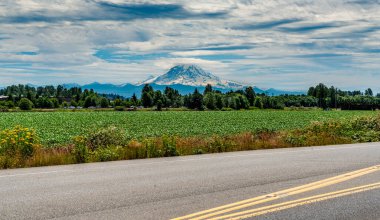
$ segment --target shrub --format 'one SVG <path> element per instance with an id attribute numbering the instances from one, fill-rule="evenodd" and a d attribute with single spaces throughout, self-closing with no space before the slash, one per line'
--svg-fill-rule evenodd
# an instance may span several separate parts
<path id="1" fill-rule="evenodd" d="M 64 108 L 68 108 L 69 107 L 69 103 L 65 101 L 62 103 L 62 105 Z"/>
<path id="2" fill-rule="evenodd" d="M 5 107 L 6 106 L 10 109 L 15 107 L 14 102 L 12 101 L 8 101 L 5 103 Z"/>
<path id="3" fill-rule="evenodd" d="M 34 152 L 39 146 L 37 137 L 35 132 L 33 129 L 25 128 L 20 126 L 16 126 L 16 127 L 12 129 L 8 129 L 0 132 L 0 155 L 10 156 L 11 157 L 19 155 L 24 158 L 32 156 Z"/>
<path id="4" fill-rule="evenodd" d="M 88 149 L 86 145 L 86 138 L 82 136 L 78 136 L 73 139 L 74 143 L 73 154 L 77 163 L 84 163 L 88 161 L 88 153 L 89 155 Z"/>
<path id="5" fill-rule="evenodd" d="M 193 154 L 198 155 L 203 154 L 203 150 L 201 148 L 197 148 L 193 150 Z"/>
<path id="6" fill-rule="evenodd" d="M 33 104 L 30 100 L 26 98 L 22 98 L 19 103 L 19 108 L 22 110 L 31 110 L 33 105 Z"/>
<path id="7" fill-rule="evenodd" d="M 90 150 L 94 151 L 98 149 L 99 148 L 106 148 L 112 146 L 119 146 L 126 145 L 125 133 L 121 130 L 113 126 L 106 128 L 90 134 L 87 139 Z"/>
<path id="8" fill-rule="evenodd" d="M 8 112 L 9 110 L 7 106 L 0 105 L 0 112 Z"/>
<path id="9" fill-rule="evenodd" d="M 228 107 L 224 107 L 220 110 L 223 111 L 233 111 L 233 109 Z"/>
<path id="10" fill-rule="evenodd" d="M 163 156 L 166 157 L 177 156 L 179 155 L 176 147 L 175 138 L 169 138 L 164 136 L 162 139 L 163 143 Z"/>
<path id="11" fill-rule="evenodd" d="M 117 106 L 113 109 L 116 111 L 123 111 L 126 109 L 122 106 Z"/>
<path id="12" fill-rule="evenodd" d="M 113 161 L 119 159 L 118 148 L 104 148 L 102 149 L 98 149 L 98 150 L 94 152 L 95 158 L 96 156 L 96 161 L 104 162 L 109 161 Z"/>
<path id="13" fill-rule="evenodd" d="M 143 142 L 145 142 L 145 146 L 147 158 L 153 158 L 163 156 L 160 154 L 162 154 L 160 150 L 158 149 L 157 148 L 154 142 L 152 141 L 154 140 L 147 139 Z"/>
<path id="14" fill-rule="evenodd" d="M 40 147 L 35 131 L 33 129 L 25 128 L 20 126 L 16 126 L 16 127 L 12 129 L 8 129 L 0 132 L 0 168 L 4 168 L 21 167 L 25 165 L 25 163 Z"/>

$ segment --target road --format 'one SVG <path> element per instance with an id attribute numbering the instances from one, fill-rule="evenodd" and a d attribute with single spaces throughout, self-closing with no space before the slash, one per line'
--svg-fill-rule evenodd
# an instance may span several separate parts
<path id="1" fill-rule="evenodd" d="M 169 158 L 163 158 L 48 167 L 8 170 L 0 170 L 0 219 L 148 219 L 189 219 L 193 218 L 204 219 L 242 218 L 259 219 L 380 219 L 380 166 L 380 143 L 284 149 L 251 151 L 204 155 Z"/>

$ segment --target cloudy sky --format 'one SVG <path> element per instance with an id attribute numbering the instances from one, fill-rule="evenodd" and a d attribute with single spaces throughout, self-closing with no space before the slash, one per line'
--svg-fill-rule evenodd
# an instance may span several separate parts
<path id="1" fill-rule="evenodd" d="M 380 0 L 201 0 L 151 0 L 147 1 L 133 0 L 0 0 L 0 86 L 18 83 L 46 84 L 103 82 L 114 83 L 138 82 L 151 75 L 159 75 L 165 73 L 174 64 L 194 63 L 215 74 L 224 78 L 243 82 L 265 88 L 271 87 L 290 90 L 302 90 L 319 82 L 336 85 L 345 89 L 363 89 L 369 86 L 380 93 Z"/>

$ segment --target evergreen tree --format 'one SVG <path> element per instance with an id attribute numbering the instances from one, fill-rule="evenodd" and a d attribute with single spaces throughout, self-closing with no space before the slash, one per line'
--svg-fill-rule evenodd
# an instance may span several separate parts
<path id="1" fill-rule="evenodd" d="M 242 95 L 240 95 L 239 98 L 240 104 L 240 108 L 243 109 L 249 109 L 250 104 L 249 101 L 246 96 Z"/>
<path id="2" fill-rule="evenodd" d="M 213 88 L 212 88 L 211 84 L 207 84 L 204 91 L 204 95 L 207 95 L 205 94 L 213 92 Z"/>
<path id="3" fill-rule="evenodd" d="M 211 92 L 209 92 L 205 94 L 204 98 L 204 102 L 207 109 L 214 110 L 216 109 L 216 103 L 215 94 Z"/>
<path id="4" fill-rule="evenodd" d="M 368 96 L 373 96 L 373 92 L 371 88 L 369 88 L 365 91 L 365 95 Z"/>
<path id="5" fill-rule="evenodd" d="M 151 94 L 152 93 L 147 92 L 143 92 L 142 95 L 141 99 L 142 103 L 142 104 L 145 108 L 152 107 L 153 105 L 153 98 Z"/>
<path id="6" fill-rule="evenodd" d="M 156 104 L 157 108 L 157 111 L 162 111 L 162 108 L 163 104 L 161 99 L 159 100 L 158 100 Z"/>
<path id="7" fill-rule="evenodd" d="M 250 107 L 251 106 L 254 106 L 254 102 L 255 100 L 256 94 L 253 88 L 254 87 L 249 86 L 251 87 L 247 87 L 245 90 L 245 95 L 247 98 L 249 102 Z"/>
<path id="8" fill-rule="evenodd" d="M 158 90 L 154 92 L 153 105 L 157 105 L 158 101 L 161 101 L 161 106 L 163 103 L 163 96 L 160 90 Z"/>
<path id="9" fill-rule="evenodd" d="M 152 87 L 148 84 L 145 84 L 142 90 L 142 96 L 141 98 L 142 104 L 145 108 L 152 107 L 154 104 L 154 99 L 153 101 L 154 95 L 154 91 Z"/>
<path id="10" fill-rule="evenodd" d="M 261 97 L 257 97 L 255 100 L 254 106 L 260 109 L 263 109 L 263 105 L 262 98 Z"/>
<path id="11" fill-rule="evenodd" d="M 200 93 L 199 93 L 198 89 L 195 89 L 194 93 L 192 94 L 190 104 L 190 108 L 195 109 L 202 110 L 204 109 L 203 104 L 203 95 Z"/>
<path id="12" fill-rule="evenodd" d="M 215 97 L 216 101 L 215 105 L 216 103 L 216 108 L 219 109 L 223 109 L 225 105 L 224 103 L 223 96 L 220 94 L 216 94 Z"/>
<path id="13" fill-rule="evenodd" d="M 316 92 L 315 87 L 310 87 L 308 91 L 307 95 L 310 96 L 316 97 Z"/>
<path id="14" fill-rule="evenodd" d="M 329 90 L 330 106 L 332 108 L 337 108 L 337 97 L 336 88 L 333 86 L 331 86 Z"/>
<path id="15" fill-rule="evenodd" d="M 138 99 L 135 93 L 133 93 L 131 100 L 131 102 L 134 104 L 132 105 L 137 105 L 138 101 Z"/>

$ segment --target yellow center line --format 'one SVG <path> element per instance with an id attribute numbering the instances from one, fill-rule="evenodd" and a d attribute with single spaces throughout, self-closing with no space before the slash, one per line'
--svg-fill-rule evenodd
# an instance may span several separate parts
<path id="1" fill-rule="evenodd" d="M 212 220 L 220 220 L 224 219 L 235 220 L 248 218 L 266 214 L 283 210 L 305 205 L 322 201 L 340 197 L 371 190 L 378 189 L 380 188 L 380 182 L 376 183 L 352 188 L 333 192 L 318 195 L 300 199 L 286 202 L 258 208 L 244 211 L 223 216 L 212 218 Z"/>
<path id="2" fill-rule="evenodd" d="M 174 220 L 196 219 L 197 220 L 206 219 L 213 216 L 222 214 L 244 208 L 262 203 L 271 201 L 288 196 L 298 194 L 309 191 L 335 184 L 355 178 L 374 172 L 380 170 L 380 165 L 370 167 L 354 171 L 344 174 L 322 180 L 314 182 L 304 185 L 288 189 L 265 195 L 253 198 L 230 204 L 222 206 L 199 212 L 173 219 Z"/>

